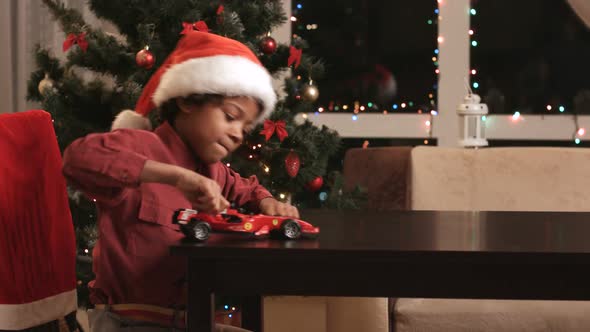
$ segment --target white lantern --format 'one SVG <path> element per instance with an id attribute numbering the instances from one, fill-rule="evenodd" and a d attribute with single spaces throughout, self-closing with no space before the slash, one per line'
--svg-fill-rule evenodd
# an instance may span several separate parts
<path id="1" fill-rule="evenodd" d="M 460 139 L 459 144 L 464 147 L 471 147 L 475 148 L 479 147 L 488 146 L 488 142 L 485 138 L 484 129 L 482 123 L 482 117 L 488 114 L 488 108 L 486 104 L 480 103 L 481 99 L 479 95 L 475 94 L 469 93 L 465 98 L 463 103 L 458 106 L 457 112 L 459 116 Z"/>

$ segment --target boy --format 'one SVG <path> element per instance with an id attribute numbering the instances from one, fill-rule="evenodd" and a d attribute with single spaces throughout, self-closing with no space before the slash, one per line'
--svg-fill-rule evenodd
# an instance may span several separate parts
<path id="1" fill-rule="evenodd" d="M 224 210 L 232 200 L 239 206 L 246 205 L 265 214 L 299 217 L 296 207 L 278 201 L 252 177 L 245 179 L 224 165 L 221 160 L 241 145 L 245 134 L 259 121 L 272 112 L 276 99 L 270 76 L 253 53 L 244 44 L 217 35 L 195 31 L 187 34 L 180 40 L 176 48 L 150 79 L 133 111 L 124 111 L 115 119 L 112 132 L 89 135 L 74 142 L 64 152 L 64 175 L 76 186 L 97 202 L 99 213 L 99 239 L 93 251 L 95 280 L 90 283 L 91 299 L 97 309 L 88 312 L 92 331 L 116 331 L 124 326 L 135 326 L 140 330 L 158 331 L 184 327 L 185 265 L 183 261 L 168 254 L 168 246 L 182 239 L 183 235 L 171 220 L 174 210 L 181 208 L 193 208 L 213 213 Z M 164 122 L 154 132 L 121 128 L 149 129 L 148 112 L 157 107 Z"/>

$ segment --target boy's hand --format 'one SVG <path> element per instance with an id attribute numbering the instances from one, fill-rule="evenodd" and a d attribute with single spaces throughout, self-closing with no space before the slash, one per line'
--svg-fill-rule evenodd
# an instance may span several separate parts
<path id="1" fill-rule="evenodd" d="M 288 216 L 292 217 L 299 218 L 299 214 L 298 209 L 290 204 L 281 202 L 271 197 L 263 199 L 260 203 L 259 208 L 262 214 L 278 216 Z"/>
<path id="2" fill-rule="evenodd" d="M 147 160 L 140 175 L 140 182 L 151 183 L 149 182 L 163 183 L 177 187 L 191 202 L 196 209 L 211 213 L 217 213 L 229 207 L 229 203 L 221 194 L 221 190 L 217 182 L 190 170 L 177 166 L 151 160 Z"/>
<path id="3" fill-rule="evenodd" d="M 175 186 L 183 192 L 197 210 L 201 210 L 208 213 L 218 213 L 229 207 L 230 203 L 222 196 L 220 187 L 218 183 L 195 172 L 183 168 L 179 173 Z"/>

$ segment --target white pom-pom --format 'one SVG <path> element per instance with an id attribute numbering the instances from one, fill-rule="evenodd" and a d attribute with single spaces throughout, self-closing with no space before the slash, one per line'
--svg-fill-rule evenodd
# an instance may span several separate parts
<path id="1" fill-rule="evenodd" d="M 111 131 L 123 128 L 136 129 L 151 130 L 151 124 L 148 118 L 143 116 L 136 112 L 132 110 L 124 110 L 119 113 L 115 118 L 113 122 L 111 127 Z"/>

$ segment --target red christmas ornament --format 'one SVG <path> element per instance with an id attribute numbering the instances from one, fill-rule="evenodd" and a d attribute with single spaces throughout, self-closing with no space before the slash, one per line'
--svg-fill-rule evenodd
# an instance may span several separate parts
<path id="1" fill-rule="evenodd" d="M 268 55 L 272 54 L 276 51 L 277 47 L 277 43 L 276 42 L 272 37 L 268 36 L 262 39 L 260 43 L 260 47 L 263 53 Z"/>
<path id="2" fill-rule="evenodd" d="M 291 150 L 285 159 L 285 167 L 288 175 L 293 178 L 297 176 L 300 166 L 300 159 L 297 153 Z"/>
<path id="3" fill-rule="evenodd" d="M 316 192 L 317 191 L 322 187 L 323 183 L 323 178 L 320 176 L 319 176 L 314 179 L 306 184 L 306 189 L 307 189 L 312 192 Z"/>
<path id="4" fill-rule="evenodd" d="M 138 52 L 136 55 L 136 61 L 137 65 L 144 68 L 149 69 L 153 66 L 155 62 L 155 58 L 153 54 L 151 53 L 147 47 Z"/>

